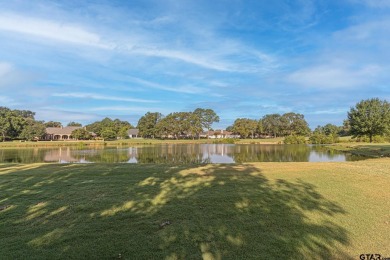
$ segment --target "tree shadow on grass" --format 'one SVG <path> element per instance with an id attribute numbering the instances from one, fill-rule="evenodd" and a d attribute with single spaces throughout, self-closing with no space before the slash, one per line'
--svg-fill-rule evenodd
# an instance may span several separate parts
<path id="1" fill-rule="evenodd" d="M 323 258 L 349 258 L 338 247 L 349 243 L 347 230 L 332 221 L 333 216 L 347 213 L 336 203 L 328 200 L 318 192 L 315 186 L 300 179 L 293 182 L 281 179 L 271 180 L 266 178 L 258 167 L 249 164 L 239 165 L 105 165 L 44 165 L 34 168 L 22 167 L 6 172 L 6 168 L 0 168 L 0 204 L 9 206 L 0 212 L 0 229 L 2 236 L 0 240 L 6 256 L 13 258 L 111 258 L 138 259 L 270 259 L 284 257 L 294 259 Z"/>

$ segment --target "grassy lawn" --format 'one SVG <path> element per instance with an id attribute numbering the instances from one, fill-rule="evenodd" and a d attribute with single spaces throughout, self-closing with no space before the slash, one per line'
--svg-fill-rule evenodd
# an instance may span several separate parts
<path id="1" fill-rule="evenodd" d="M 363 161 L 336 163 L 259 163 L 228 165 L 159 165 L 101 164 L 0 164 L 0 246 L 2 259 L 53 259 L 64 258 L 117 259 L 267 259 L 359 259 L 359 255 L 365 253 L 378 253 L 390 258 L 390 158 Z"/>

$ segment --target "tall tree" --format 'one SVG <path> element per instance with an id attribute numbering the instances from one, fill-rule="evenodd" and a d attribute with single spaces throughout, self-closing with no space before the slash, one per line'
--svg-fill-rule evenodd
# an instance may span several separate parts
<path id="1" fill-rule="evenodd" d="M 254 135 L 258 127 L 258 121 L 246 118 L 239 118 L 237 119 L 236 119 L 233 125 L 233 132 L 238 134 L 243 138 L 247 138 L 245 137 L 251 136 L 252 140 L 254 137 Z"/>
<path id="2" fill-rule="evenodd" d="M 124 127 L 128 129 L 126 130 L 133 128 L 133 127 L 130 123 L 126 121 L 122 121 L 118 119 L 113 120 L 107 117 L 103 119 L 103 120 L 95 122 L 86 126 L 87 130 L 95 133 L 99 136 L 103 137 L 102 132 L 106 130 L 111 130 L 108 132 L 112 133 L 111 132 L 117 133 L 117 137 L 121 137 L 118 135 L 120 130 Z"/>
<path id="3" fill-rule="evenodd" d="M 78 140 L 88 140 L 92 138 L 91 134 L 86 130 L 84 128 L 81 128 L 73 130 L 71 134 L 73 138 L 74 138 Z"/>
<path id="4" fill-rule="evenodd" d="M 19 136 L 19 138 L 30 141 L 33 140 L 37 140 L 41 139 L 45 136 L 46 132 L 46 128 L 43 122 L 34 120 L 35 119 L 27 118 L 25 122 L 25 124 Z"/>
<path id="5" fill-rule="evenodd" d="M 145 115 L 140 118 L 138 122 L 137 127 L 139 129 L 139 133 L 142 137 L 147 138 L 155 138 L 158 134 L 157 128 L 156 127 L 159 122 L 163 117 L 164 116 L 160 113 L 156 112 L 152 113 L 153 112 L 147 112 Z"/>
<path id="6" fill-rule="evenodd" d="M 351 134 L 356 137 L 367 135 L 371 143 L 374 135 L 382 135 L 390 131 L 390 104 L 385 100 L 380 100 L 377 98 L 373 98 L 371 99 L 363 100 L 357 103 L 355 107 L 352 107 L 348 113 L 348 117 L 350 124 L 351 129 L 350 130 Z"/>
<path id="7" fill-rule="evenodd" d="M 181 132 L 181 128 L 179 122 L 179 114 L 178 112 L 174 112 L 169 114 L 161 120 L 158 123 L 156 127 L 158 132 L 163 136 L 167 137 L 171 135 L 176 139 L 178 139 Z"/>
<path id="8" fill-rule="evenodd" d="M 196 108 L 193 113 L 199 116 L 201 126 L 209 132 L 213 123 L 218 122 L 220 121 L 219 117 L 215 112 L 214 110 L 210 109 Z"/>
<path id="9" fill-rule="evenodd" d="M 0 107 L 0 130 L 3 142 L 8 136 L 8 138 L 13 139 L 18 138 L 26 124 L 27 124 L 26 119 L 30 119 L 34 120 L 34 117 L 35 113 L 28 110 L 12 110 L 8 108 L 4 107 Z"/>
<path id="10" fill-rule="evenodd" d="M 296 113 L 290 112 L 291 113 L 286 113 L 281 116 L 280 119 L 280 125 L 281 129 L 280 129 L 283 135 L 306 135 L 310 133 L 310 129 L 308 125 L 308 124 L 304 118 L 304 115 Z"/>
<path id="11" fill-rule="evenodd" d="M 279 114 L 267 114 L 261 119 L 264 132 L 268 135 L 271 135 L 275 137 L 281 135 L 282 130 L 281 115 Z"/>

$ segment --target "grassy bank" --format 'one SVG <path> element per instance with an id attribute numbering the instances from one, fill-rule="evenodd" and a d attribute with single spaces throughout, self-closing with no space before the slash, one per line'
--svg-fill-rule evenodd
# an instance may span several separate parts
<path id="1" fill-rule="evenodd" d="M 346 163 L 258 163 L 235 165 L 140 165 L 118 164 L 56 164 L 0 165 L 0 233 L 1 257 L 5 259 L 51 259 L 55 258 L 126 259 L 252 259 L 274 259 L 284 257 L 291 259 L 359 259 L 359 255 L 365 253 L 379 253 L 383 256 L 390 256 L 390 241 L 388 237 L 390 229 L 390 158 Z"/>
<path id="2" fill-rule="evenodd" d="M 390 144 L 388 143 L 379 144 L 377 143 L 363 143 L 365 144 L 359 143 L 338 143 L 340 144 L 329 145 L 330 148 L 336 150 L 346 152 L 357 155 L 362 156 L 378 158 L 383 157 L 390 157 Z"/>
<path id="3" fill-rule="evenodd" d="M 167 144 L 196 144 L 209 143 L 222 142 L 227 139 L 194 139 L 196 140 L 188 139 L 181 139 L 177 140 L 171 139 L 162 140 L 158 139 L 143 139 L 129 139 L 110 141 L 96 140 L 60 141 L 53 141 L 23 142 L 19 141 L 7 142 L 0 142 L 0 148 L 15 148 L 22 147 L 20 148 L 33 147 L 51 147 L 74 146 L 99 146 L 103 145 L 110 146 L 117 146 L 121 145 L 125 146 L 140 145 Z M 249 144 L 253 143 L 260 144 L 277 144 L 282 142 L 283 138 L 272 138 L 268 139 L 234 139 L 234 143 L 241 144 Z"/>

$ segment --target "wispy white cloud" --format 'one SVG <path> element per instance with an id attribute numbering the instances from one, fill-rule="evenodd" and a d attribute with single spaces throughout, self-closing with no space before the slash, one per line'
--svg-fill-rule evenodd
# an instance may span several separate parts
<path id="1" fill-rule="evenodd" d="M 332 114 L 345 114 L 347 110 L 347 108 L 343 107 L 345 108 L 338 108 L 323 110 L 318 110 L 310 112 L 311 111 L 304 113 L 307 114 L 315 115 Z"/>
<path id="2" fill-rule="evenodd" d="M 137 113 L 144 114 L 149 111 L 153 112 L 157 111 L 161 113 L 167 113 L 172 112 L 172 111 L 164 107 L 153 107 L 147 106 L 149 107 L 136 106 L 138 107 L 132 106 L 117 106 L 113 105 L 115 106 L 104 106 L 94 107 L 86 109 L 87 111 L 96 112 L 102 112 L 102 111 L 111 113 L 115 111 L 116 112 L 127 113 Z"/>
<path id="3" fill-rule="evenodd" d="M 87 113 L 79 112 L 68 110 L 62 110 L 51 107 L 44 107 L 46 108 L 34 109 L 34 112 L 36 112 L 36 119 L 39 120 L 43 120 L 47 121 L 54 120 L 58 120 L 65 124 L 72 121 L 80 122 L 85 123 L 90 123 L 96 120 L 99 120 L 105 117 L 103 116 L 92 113 Z"/>
<path id="4" fill-rule="evenodd" d="M 160 84 L 146 80 L 140 79 L 141 78 L 132 77 L 128 76 L 127 78 L 136 83 L 141 84 L 147 87 L 155 89 L 164 90 L 173 92 L 184 93 L 193 94 L 200 93 L 204 93 L 206 90 L 202 88 L 191 86 L 173 86 L 171 87 Z"/>
<path id="5" fill-rule="evenodd" d="M 99 35 L 91 32 L 78 25 L 64 24 L 52 21 L 7 13 L 0 13 L 0 30 L 26 34 L 38 37 L 41 37 L 57 41 L 96 47 L 103 48 L 109 48 L 109 45 L 102 43 Z"/>
<path id="6" fill-rule="evenodd" d="M 99 100 L 120 101 L 130 102 L 149 103 L 155 103 L 160 101 L 151 100 L 139 99 L 135 98 L 123 97 L 112 96 L 95 94 L 96 93 L 80 93 L 74 92 L 72 93 L 55 93 L 51 94 L 51 96 L 58 97 L 73 98 L 92 99 Z"/>
<path id="7" fill-rule="evenodd" d="M 374 65 L 367 65 L 363 67 L 358 69 L 354 69 L 342 66 L 336 65 L 320 65 L 317 66 L 301 69 L 292 73 L 288 75 L 287 80 L 300 86 L 308 87 L 313 88 L 348 88 L 361 86 L 373 81 L 383 70 L 383 69 L 378 66 Z"/>
<path id="8" fill-rule="evenodd" d="M 0 77 L 3 77 L 12 71 L 12 65 L 8 63 L 2 62 L 0 62 Z"/>
<path id="9" fill-rule="evenodd" d="M 260 69 L 273 67 L 275 59 L 272 56 L 251 48 L 240 43 L 213 35 L 208 35 L 208 39 L 204 38 L 200 41 L 195 39 L 191 49 L 180 46 L 175 47 L 164 39 L 160 39 L 152 32 L 138 28 L 140 35 L 132 33 L 128 36 L 123 36 L 120 31 L 113 32 L 108 35 L 101 31 L 91 31 L 90 26 L 44 19 L 29 16 L 10 13 L 0 13 L 0 31 L 5 31 L 22 34 L 29 36 L 43 38 L 47 40 L 69 44 L 98 48 L 127 55 L 133 55 L 168 59 L 182 62 L 198 66 L 207 69 L 225 72 L 256 72 Z M 242 57 L 236 61 L 230 58 L 238 55 Z M 210 45 L 208 49 L 204 48 L 204 42 L 208 42 Z M 242 61 L 250 58 L 250 61 Z M 163 21 L 168 19 L 166 16 Z"/>

